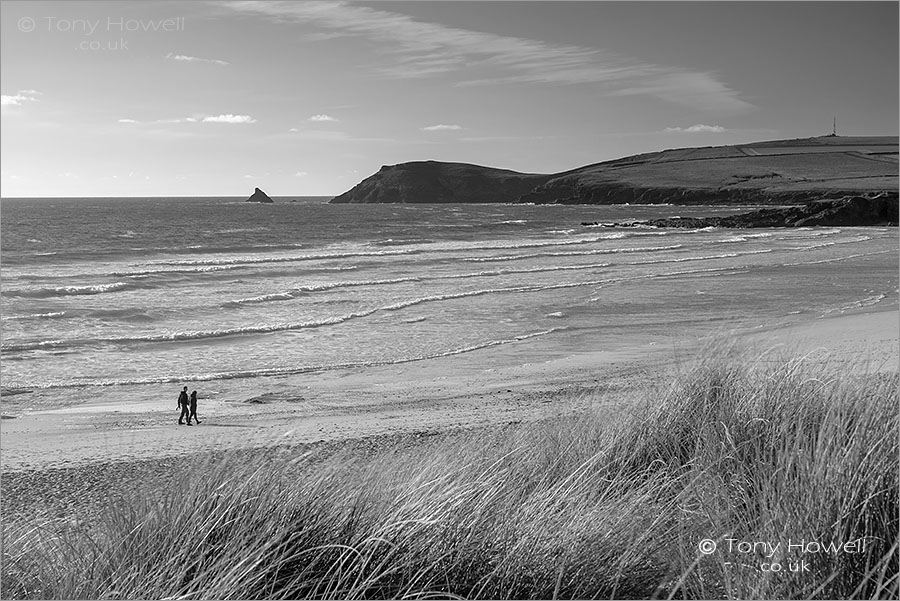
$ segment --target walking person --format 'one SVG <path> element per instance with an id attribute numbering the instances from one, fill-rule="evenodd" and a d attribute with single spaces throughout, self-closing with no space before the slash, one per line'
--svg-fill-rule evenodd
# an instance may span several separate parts
<path id="1" fill-rule="evenodd" d="M 195 389 L 190 395 L 189 403 L 190 409 L 190 413 L 188 419 L 188 426 L 192 417 L 198 425 L 201 423 L 197 416 L 197 392 Z"/>
<path id="2" fill-rule="evenodd" d="M 180 425 L 184 425 L 184 418 L 188 417 L 187 425 L 192 425 L 190 421 L 189 406 L 189 401 L 187 391 L 188 387 L 185 385 L 178 398 L 178 406 L 181 410 L 181 412 L 178 423 Z"/>

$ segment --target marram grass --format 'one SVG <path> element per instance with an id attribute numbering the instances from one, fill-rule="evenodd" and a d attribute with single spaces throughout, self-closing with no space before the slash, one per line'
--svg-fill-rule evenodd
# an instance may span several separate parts
<path id="1" fill-rule="evenodd" d="M 587 411 L 534 424 L 449 435 L 364 458 L 339 455 L 316 461 L 281 459 L 209 464 L 158 495 L 108 507 L 89 529 L 40 518 L 3 524 L 2 598 L 284 599 L 289 598 L 717 598 L 727 599 L 896 598 L 898 594 L 898 374 L 860 374 L 843 364 L 798 359 L 775 362 L 718 350 L 671 382 L 661 381 L 619 415 Z"/>

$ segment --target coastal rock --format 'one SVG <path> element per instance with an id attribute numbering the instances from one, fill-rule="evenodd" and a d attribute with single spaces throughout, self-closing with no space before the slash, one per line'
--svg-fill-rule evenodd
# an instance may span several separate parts
<path id="1" fill-rule="evenodd" d="M 544 204 L 671 204 L 800 205 L 818 200 L 835 199 L 898 190 L 898 136 L 866 137 L 826 136 L 796 140 L 780 140 L 731 146 L 673 149 L 607 161 L 556 174 L 530 174 L 469 164 L 422 161 L 383 167 L 350 190 L 332 199 L 331 203 L 521 203 Z"/>
<path id="2" fill-rule="evenodd" d="M 248 198 L 246 202 L 267 203 L 274 203 L 274 201 L 265 193 L 257 187 L 252 195 Z"/>
<path id="3" fill-rule="evenodd" d="M 689 228 L 694 229 L 709 227 L 738 228 L 806 227 L 811 226 L 897 226 L 900 219 L 900 206 L 897 192 L 887 192 L 871 196 L 851 196 L 838 199 L 821 200 L 810 202 L 804 205 L 765 209 L 726 217 L 688 218 L 677 217 L 636 222 L 603 224 L 597 223 L 581 223 L 587 226 L 604 225 L 615 227 Z"/>

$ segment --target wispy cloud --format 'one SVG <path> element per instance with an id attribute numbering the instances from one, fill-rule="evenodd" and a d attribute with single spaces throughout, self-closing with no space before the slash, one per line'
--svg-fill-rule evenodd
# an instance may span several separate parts
<path id="1" fill-rule="evenodd" d="M 129 118 L 122 118 L 117 120 L 118 123 L 127 124 L 162 125 L 171 124 L 194 123 L 215 123 L 238 124 L 245 124 L 256 123 L 256 119 L 248 115 L 240 115 L 228 114 L 212 115 L 196 114 L 191 116 L 180 118 L 172 118 L 158 119 L 144 122 Z"/>
<path id="2" fill-rule="evenodd" d="M 296 177 L 305 177 L 309 175 L 308 172 L 304 171 L 298 171 L 293 175 Z"/>
<path id="3" fill-rule="evenodd" d="M 546 140 L 554 139 L 559 136 L 527 135 L 492 135 L 490 136 L 470 136 L 459 138 L 459 141 L 464 142 L 496 142 Z"/>
<path id="4" fill-rule="evenodd" d="M 180 118 L 162 119 L 153 121 L 152 123 L 157 124 L 169 124 L 190 123 L 194 123 L 198 122 L 198 117 L 183 117 L 185 118 Z"/>
<path id="5" fill-rule="evenodd" d="M 315 122 L 336 122 L 340 121 L 336 118 L 325 114 L 317 114 L 308 118 L 308 121 Z"/>
<path id="6" fill-rule="evenodd" d="M 666 133 L 723 133 L 729 130 L 721 126 L 714 125 L 695 124 L 685 128 L 679 127 L 668 127 L 663 130 Z"/>
<path id="7" fill-rule="evenodd" d="M 216 116 L 209 116 L 203 117 L 202 122 L 207 123 L 247 124 L 256 123 L 256 119 L 248 115 L 221 114 Z"/>
<path id="8" fill-rule="evenodd" d="M 297 139 L 321 141 L 326 142 L 400 142 L 393 138 L 369 137 L 355 136 L 343 131 L 307 129 L 300 129 L 296 128 L 290 128 L 286 134 L 278 134 Z"/>
<path id="9" fill-rule="evenodd" d="M 437 125 L 427 126 L 422 128 L 422 130 L 427 131 L 455 131 L 464 129 L 460 125 L 452 124 L 435 124 Z"/>
<path id="10" fill-rule="evenodd" d="M 5 106 L 20 106 L 28 102 L 36 101 L 38 96 L 42 94 L 36 90 L 32 90 L 20 90 L 14 95 L 0 95 L 0 105 Z"/>
<path id="11" fill-rule="evenodd" d="M 386 57 L 375 70 L 383 76 L 410 78 L 442 75 L 455 77 L 457 85 L 542 84 L 568 85 L 589 83 L 602 84 L 614 95 L 645 95 L 701 109 L 736 112 L 754 108 L 712 73 L 646 62 L 604 49 L 585 46 L 553 44 L 537 40 L 469 30 L 416 20 L 409 15 L 339 2 L 278 2 L 229 2 L 220 4 L 228 10 L 258 15 L 279 21 L 310 25 L 326 31 L 361 37 L 376 42 Z"/>
<path id="12" fill-rule="evenodd" d="M 210 59 L 185 55 L 177 55 L 170 53 L 163 57 L 168 60 L 172 60 L 182 62 L 195 62 L 212 64 L 220 66 L 227 66 L 231 64 L 226 61 L 215 59 Z"/>

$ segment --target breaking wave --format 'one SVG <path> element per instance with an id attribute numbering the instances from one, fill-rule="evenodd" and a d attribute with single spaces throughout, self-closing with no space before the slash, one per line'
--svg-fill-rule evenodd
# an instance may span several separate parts
<path id="1" fill-rule="evenodd" d="M 467 346 L 417 356 L 378 361 L 369 361 L 295 367 L 289 368 L 264 368 L 247 370 L 171 376 L 163 376 L 152 378 L 105 380 L 71 383 L 51 383 L 28 387 L 37 389 L 80 388 L 94 386 L 119 386 L 153 384 L 166 384 L 180 382 L 196 382 L 274 376 L 281 376 L 349 369 L 384 366 L 415 362 L 462 354 L 501 345 L 524 341 L 533 338 L 548 335 L 567 328 L 559 327 L 520 335 L 511 338 L 490 340 Z"/>
<path id="2" fill-rule="evenodd" d="M 39 288 L 31 290 L 13 290 L 5 291 L 3 295 L 28 298 L 46 298 L 62 296 L 94 295 L 121 291 L 138 287 L 132 283 L 126 282 L 115 282 L 115 283 L 95 285 L 55 287 L 51 288 Z"/>

